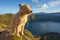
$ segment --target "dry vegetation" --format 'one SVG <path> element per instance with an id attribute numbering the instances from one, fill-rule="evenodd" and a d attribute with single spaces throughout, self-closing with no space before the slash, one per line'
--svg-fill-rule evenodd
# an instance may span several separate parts
<path id="1" fill-rule="evenodd" d="M 9 14 L 7 13 L 7 14 L 0 14 L 0 32 L 2 29 L 7 29 L 8 30 L 9 29 L 9 24 L 12 18 L 15 15 L 10 13 Z M 25 29 L 24 33 L 26 34 L 23 36 L 21 35 L 21 37 L 19 38 L 15 36 L 13 36 L 11 37 L 12 40 L 39 40 L 39 38 L 34 36 L 34 35 L 33 36 L 31 32 Z M 0 33 L 1 33 L 1 32 Z M 0 34 L 1 35 L 1 34 Z"/>

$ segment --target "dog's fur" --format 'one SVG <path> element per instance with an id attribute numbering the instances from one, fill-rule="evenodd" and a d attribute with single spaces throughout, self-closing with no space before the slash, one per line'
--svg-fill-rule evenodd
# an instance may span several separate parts
<path id="1" fill-rule="evenodd" d="M 23 31 L 24 31 L 24 26 L 25 26 L 25 24 L 27 23 L 27 20 L 28 20 L 28 16 L 31 15 L 32 12 L 31 12 L 31 6 L 30 5 L 26 5 L 26 4 L 19 4 L 20 9 L 19 12 L 14 17 L 13 20 L 11 21 L 11 23 L 10 23 L 10 33 L 11 35 L 17 35 L 19 38 L 20 34 L 24 35 Z M 19 34 L 20 33 L 20 34 Z"/>

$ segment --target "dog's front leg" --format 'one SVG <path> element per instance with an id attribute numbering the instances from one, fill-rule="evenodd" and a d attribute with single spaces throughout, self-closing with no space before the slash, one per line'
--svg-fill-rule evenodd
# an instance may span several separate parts
<path id="1" fill-rule="evenodd" d="M 18 37 L 20 37 L 21 27 L 23 25 L 19 25 L 16 30 L 16 33 Z"/>

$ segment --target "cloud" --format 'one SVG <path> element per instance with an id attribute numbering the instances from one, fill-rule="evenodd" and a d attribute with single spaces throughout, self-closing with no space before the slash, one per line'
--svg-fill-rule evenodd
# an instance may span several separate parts
<path id="1" fill-rule="evenodd" d="M 54 7 L 60 5 L 60 0 L 56 0 L 54 1 L 50 1 L 49 3 L 40 5 L 38 7 L 41 9 L 45 9 L 50 7 Z"/>
<path id="2" fill-rule="evenodd" d="M 32 0 L 32 2 L 34 2 L 38 3 L 40 1 L 38 0 Z"/>
<path id="3" fill-rule="evenodd" d="M 45 4 L 37 6 L 41 9 L 45 9 L 49 7 Z"/>
<path id="4" fill-rule="evenodd" d="M 52 1 L 47 4 L 47 5 L 51 7 L 53 7 L 59 5 L 60 5 L 60 1 Z"/>

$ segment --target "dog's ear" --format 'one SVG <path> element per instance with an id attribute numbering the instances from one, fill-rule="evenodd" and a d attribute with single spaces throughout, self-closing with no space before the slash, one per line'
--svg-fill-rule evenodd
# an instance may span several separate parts
<path id="1" fill-rule="evenodd" d="M 25 5 L 23 3 L 18 5 L 20 6 L 20 7 Z"/>

